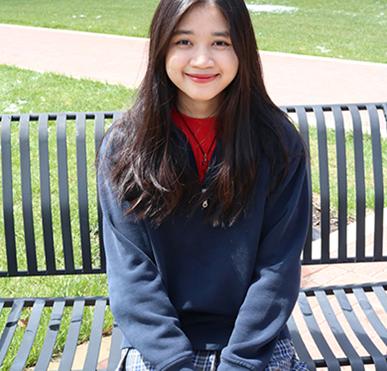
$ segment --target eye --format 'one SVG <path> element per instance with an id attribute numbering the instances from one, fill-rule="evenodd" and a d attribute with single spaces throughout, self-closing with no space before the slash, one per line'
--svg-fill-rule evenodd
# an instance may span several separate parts
<path id="1" fill-rule="evenodd" d="M 185 39 L 181 39 L 183 40 L 179 40 L 174 44 L 178 45 L 187 46 L 190 44 L 190 41 Z"/>
<path id="2" fill-rule="evenodd" d="M 219 41 L 215 41 L 214 43 L 216 47 L 225 48 L 229 47 L 230 45 L 231 47 L 231 44 L 227 42 L 222 40 L 217 40 Z"/>

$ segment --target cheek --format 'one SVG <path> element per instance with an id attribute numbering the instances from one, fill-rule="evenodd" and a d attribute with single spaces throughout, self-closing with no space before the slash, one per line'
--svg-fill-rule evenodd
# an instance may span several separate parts
<path id="1" fill-rule="evenodd" d="M 166 60 L 166 71 L 169 76 L 173 74 L 174 75 L 180 73 L 184 66 L 184 61 L 183 57 L 175 54 L 171 55 L 167 55 Z"/>

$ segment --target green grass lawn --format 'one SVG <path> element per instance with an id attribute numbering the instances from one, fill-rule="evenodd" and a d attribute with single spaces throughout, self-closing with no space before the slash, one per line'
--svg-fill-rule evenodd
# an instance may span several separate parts
<path id="1" fill-rule="evenodd" d="M 39 73 L 4 65 L 0 65 L 0 112 L 5 113 L 48 112 L 71 111 L 106 111 L 121 110 L 129 106 L 133 97 L 134 91 L 120 85 L 112 85 L 85 79 L 75 79 L 52 73 Z"/>
<path id="2" fill-rule="evenodd" d="M 87 80 L 78 80 L 54 74 L 42 74 L 12 67 L 0 66 L 0 114 L 10 108 L 23 112 L 40 112 L 122 110 L 131 105 L 135 92 L 120 86 L 113 86 Z M 72 296 L 107 295 L 106 275 L 22 278 L 0 278 L 0 297 L 47 296 Z M 20 157 L 18 145 L 19 126 L 15 123 L 11 129 L 12 153 L 15 228 L 18 259 L 22 268 L 26 267 L 24 247 L 20 171 Z M 51 167 L 51 188 L 55 249 L 58 266 L 63 266 L 63 254 L 61 248 L 61 231 L 59 210 L 56 150 L 55 122 L 49 125 L 49 143 Z M 90 222 L 92 250 L 96 256 L 98 251 L 96 200 L 95 173 L 93 163 L 94 155 L 93 122 L 87 122 L 87 144 L 90 214 Z M 33 208 L 35 227 L 35 235 L 39 268 L 44 269 L 43 233 L 41 224 L 39 178 L 38 165 L 31 168 L 32 176 Z M 81 260 L 79 219 L 77 211 L 77 187 L 70 186 L 70 202 L 71 224 L 76 264 L 80 265 Z M 328 130 L 328 136 L 331 189 L 331 203 L 333 215 L 337 215 L 337 190 L 336 185 L 335 138 L 333 130 Z M 355 217 L 354 163 L 352 154 L 353 142 L 351 133 L 347 133 L 348 175 L 348 194 L 349 216 Z M 67 136 L 69 183 L 75 185 L 77 180 L 75 144 L 76 134 L 74 121 L 67 124 Z M 317 152 L 317 130 L 311 126 L 310 133 L 313 192 L 319 193 Z M 28 320 L 30 311 L 24 311 L 7 359 L 3 366 L 4 371 L 9 368 L 15 355 L 24 330 L 23 323 Z M 30 130 L 31 164 L 38 164 L 38 124 L 32 121 Z M 71 311 L 66 309 L 62 327 L 54 350 L 58 352 L 63 349 L 67 325 L 71 316 Z M 90 331 L 93 314 L 92 309 L 87 309 L 81 328 L 80 342 L 86 340 Z M 31 354 L 28 363 L 32 366 L 36 361 L 45 336 L 45 327 L 41 326 L 37 336 L 38 341 Z M 366 180 L 367 208 L 373 208 L 373 192 L 372 171 L 368 171 Z M 364 135 L 365 169 L 372 169 L 370 136 Z M 384 181 L 387 185 L 387 140 L 382 141 L 384 160 Z M 0 245 L 0 270 L 5 270 L 6 266 L 4 241 Z M 108 312 L 103 331 L 108 332 L 112 325 L 112 315 Z M 2 310 L 0 317 L 0 331 L 2 330 L 9 310 Z M 43 326 L 49 322 L 50 310 L 45 309 L 41 322 Z M 0 236 L 4 240 L 4 228 L 2 212 L 0 218 Z M 2 209 L 2 191 L 0 183 L 0 209 Z M 387 196 L 384 204 L 387 208 Z"/>
<path id="3" fill-rule="evenodd" d="M 296 7 L 296 11 L 292 13 L 252 13 L 253 20 L 259 48 L 265 50 L 334 57 L 387 63 L 387 39 L 384 31 L 387 27 L 387 5 L 385 1 L 369 0 L 350 0 L 346 1 L 334 0 L 290 0 L 254 1 L 249 0 L 250 4 L 274 4 Z M 118 0 L 111 2 L 100 0 L 68 0 L 64 1 L 54 0 L 1 0 L 0 5 L 0 23 L 7 23 L 67 29 L 143 37 L 147 37 L 150 21 L 159 0 Z"/>

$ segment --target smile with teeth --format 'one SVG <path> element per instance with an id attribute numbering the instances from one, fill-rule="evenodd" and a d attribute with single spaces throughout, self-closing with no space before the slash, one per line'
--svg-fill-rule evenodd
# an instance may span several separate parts
<path id="1" fill-rule="evenodd" d="M 190 74 L 186 73 L 186 77 L 187 76 L 192 80 L 195 82 L 202 83 L 204 83 L 212 81 L 218 77 L 220 75 L 218 74 Z"/>

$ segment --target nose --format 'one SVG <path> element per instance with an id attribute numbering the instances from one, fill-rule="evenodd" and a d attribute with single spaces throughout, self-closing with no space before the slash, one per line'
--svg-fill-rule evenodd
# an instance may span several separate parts
<path id="1" fill-rule="evenodd" d="M 203 47 L 197 47 L 193 52 L 193 54 L 191 58 L 191 65 L 192 67 L 205 68 L 211 67 L 215 64 L 214 63 L 213 57 L 211 51 L 207 49 L 209 48 Z"/>

